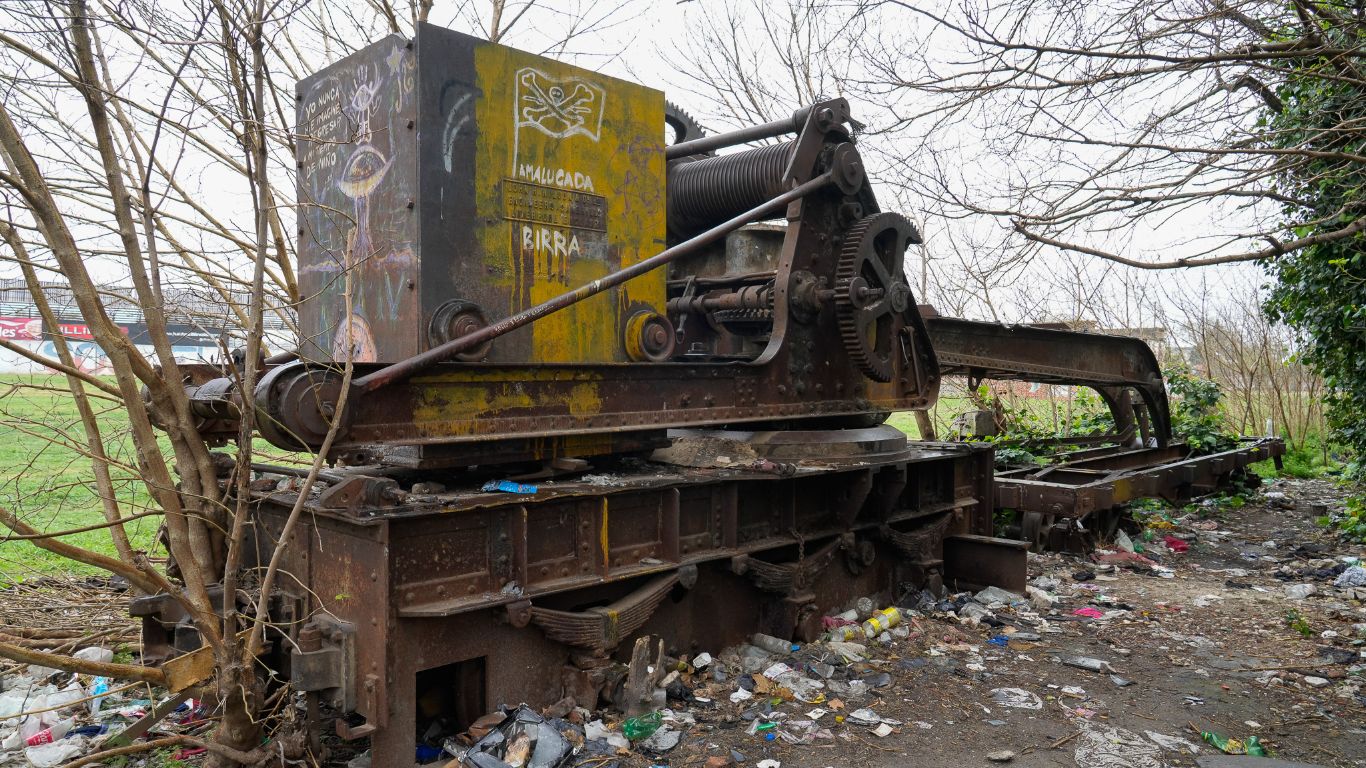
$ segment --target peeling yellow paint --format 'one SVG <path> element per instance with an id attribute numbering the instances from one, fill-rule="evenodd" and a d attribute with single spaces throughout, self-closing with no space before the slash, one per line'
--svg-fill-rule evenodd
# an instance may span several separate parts
<path id="1" fill-rule="evenodd" d="M 513 314 L 656 254 L 665 238 L 663 112 L 662 92 L 501 46 L 476 47 L 475 66 L 481 98 L 477 101 L 476 196 L 481 210 L 503 210 L 510 189 L 548 201 L 573 201 L 576 221 L 555 223 L 556 205 L 530 206 L 539 213 L 551 210 L 540 223 L 505 218 L 500 225 L 483 227 L 479 249 L 489 278 L 505 292 L 509 302 L 501 314 Z M 627 362 L 621 331 L 630 312 L 643 306 L 664 313 L 666 274 L 659 270 L 546 317 L 516 335 L 530 334 L 530 360 L 538 362 Z M 562 103 L 527 113 L 526 91 L 534 90 L 537 98 Z M 584 224 L 583 210 L 605 207 L 605 223 Z M 560 130 L 585 116 L 583 126 Z"/>

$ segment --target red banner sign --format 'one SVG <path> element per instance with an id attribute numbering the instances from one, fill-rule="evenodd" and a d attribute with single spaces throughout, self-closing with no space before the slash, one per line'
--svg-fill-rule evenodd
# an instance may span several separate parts
<path id="1" fill-rule="evenodd" d="M 34 318 L 22 318 L 0 317 L 0 339 L 12 341 L 42 341 L 42 323 L 40 319 Z"/>
<path id="2" fill-rule="evenodd" d="M 38 318 L 0 317 L 0 339 L 15 341 L 43 341 L 42 320 Z M 81 323 L 67 322 L 59 322 L 58 333 L 67 339 L 76 340 L 92 340 L 93 336 L 89 326 Z M 129 333 L 129 327 L 120 326 L 120 331 L 126 335 Z"/>

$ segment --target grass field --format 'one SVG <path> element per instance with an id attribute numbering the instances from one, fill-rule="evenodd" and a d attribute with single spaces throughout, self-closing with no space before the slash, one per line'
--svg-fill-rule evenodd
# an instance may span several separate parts
<path id="1" fill-rule="evenodd" d="M 103 518 L 90 460 L 84 454 L 85 436 L 63 377 L 32 375 L 0 375 L 0 467 L 0 504 L 40 531 L 59 531 L 100 523 Z M 123 410 L 108 400 L 93 400 L 106 447 L 117 466 L 112 469 L 117 503 L 125 516 L 146 510 L 148 494 L 133 470 L 136 464 Z M 0 541 L 0 584 L 51 573 L 99 573 L 95 570 L 38 549 L 25 541 Z M 947 436 L 952 419 L 970 407 L 968 398 L 947 387 L 931 415 L 940 439 Z M 133 547 L 147 550 L 154 558 L 163 554 L 155 540 L 160 518 L 150 516 L 126 524 Z M 68 543 L 113 556 L 115 552 L 108 532 L 102 529 L 63 537 Z M 1312 455 L 1298 456 L 1287 464 L 1287 474 L 1299 475 L 1323 469 Z M 897 413 L 888 421 L 914 438 L 920 437 L 912 413 Z"/>
<path id="2" fill-rule="evenodd" d="M 83 453 L 87 443 L 74 403 L 66 390 L 64 378 L 35 375 L 0 375 L 0 485 L 0 504 L 40 531 L 68 530 L 104 521 L 91 462 Z M 126 419 L 120 406 L 105 400 L 92 400 L 111 460 L 120 465 L 111 468 L 117 501 L 124 516 L 146 510 L 147 493 L 131 468 L 136 466 Z M 0 541 L 0 581 L 11 581 L 51 572 L 99 572 L 36 548 L 26 541 Z M 126 525 L 133 546 L 153 551 L 159 518 L 147 517 Z M 65 536 L 65 542 L 113 556 L 114 545 L 106 529 Z"/>

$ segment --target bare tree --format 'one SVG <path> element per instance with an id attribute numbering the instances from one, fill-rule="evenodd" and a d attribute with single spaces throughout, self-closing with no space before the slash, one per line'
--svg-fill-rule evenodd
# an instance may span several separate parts
<path id="1" fill-rule="evenodd" d="M 1363 128 L 1347 117 L 1299 137 L 1270 130 L 1265 117 L 1283 108 L 1277 89 L 1290 79 L 1293 62 L 1313 59 L 1328 64 L 1318 80 L 1362 87 L 1365 53 L 1330 33 L 1333 29 L 1359 29 L 1364 21 L 1360 4 L 1253 0 L 1162 0 L 1152 3 L 1009 0 L 1003 3 L 925 5 L 892 0 L 869 3 L 865 10 L 888 27 L 920 29 L 928 45 L 908 47 L 873 36 L 861 48 L 865 65 L 876 74 L 866 86 L 902 117 L 887 128 L 920 138 L 925 150 L 903 157 L 907 169 L 927 169 L 920 191 L 955 209 L 1001 220 L 1022 240 L 1021 255 L 1060 249 L 1144 269 L 1219 264 L 1272 258 L 1307 246 L 1354 237 L 1366 228 L 1357 201 L 1321 221 L 1339 223 L 1314 235 L 1286 233 L 1282 212 L 1303 205 L 1277 181 L 1315 161 L 1358 170 L 1366 158 L 1349 148 Z"/>
<path id="2" fill-rule="evenodd" d="M 0 348 L 62 374 L 30 385 L 72 403 L 77 423 L 52 424 L 9 413 L 4 423 L 92 467 L 102 524 L 77 531 L 45 529 L 43 504 L 16 497 L 0 507 L 0 523 L 19 540 L 3 546 L 32 546 L 125 578 L 136 592 L 168 594 L 184 608 L 212 658 L 219 725 L 205 745 L 218 765 L 242 765 L 302 755 L 306 740 L 281 717 L 261 717 L 267 694 L 253 654 L 269 624 L 268 599 L 254 600 L 237 586 L 252 578 L 267 598 L 278 580 L 288 535 L 327 452 L 292 458 L 308 467 L 295 510 L 270 563 L 250 574 L 245 565 L 254 414 L 243 413 L 241 433 L 229 452 L 213 452 L 202 438 L 183 385 L 188 378 L 174 347 L 179 326 L 225 328 L 217 361 L 245 393 L 253 391 L 263 360 L 293 335 L 294 307 L 302 298 L 294 266 L 294 86 L 298 79 L 371 41 L 377 29 L 407 35 L 430 16 L 485 35 L 571 55 L 571 43 L 611 29 L 631 4 L 542 7 L 533 2 L 369 4 L 202 0 L 169 8 L 146 0 L 30 0 L 5 6 L 0 42 L 0 276 L 17 274 L 38 313 L 51 353 L 0 338 Z M 0 639 L 0 656 L 86 673 L 163 683 L 166 675 L 157 667 L 87 662 Z M 162 521 L 165 560 L 134 544 L 126 526 L 147 516 Z M 98 372 L 80 364 L 65 324 L 78 316 L 103 358 Z M 112 546 L 106 551 L 72 545 L 62 537 L 94 529 L 107 530 Z M 129 339 L 118 319 L 130 311 L 145 319 L 146 339 Z M 112 429 L 102 416 L 114 408 L 128 425 Z M 226 597 L 219 611 L 210 595 L 219 586 Z M 350 376 L 350 362 L 340 360 L 339 374 Z M 146 501 L 124 489 L 137 484 Z"/>
<path id="3" fill-rule="evenodd" d="M 1173 330 L 1189 344 L 1180 358 L 1202 374 L 1218 382 L 1225 393 L 1230 429 L 1246 434 L 1262 434 L 1270 431 L 1285 438 L 1292 447 L 1303 448 L 1311 437 L 1325 435 L 1323 381 L 1297 359 L 1298 340 L 1290 329 L 1271 322 L 1260 309 L 1260 297 L 1256 285 L 1245 282 L 1222 282 L 1219 291 L 1207 290 L 1175 292 L 1169 298 Z"/>

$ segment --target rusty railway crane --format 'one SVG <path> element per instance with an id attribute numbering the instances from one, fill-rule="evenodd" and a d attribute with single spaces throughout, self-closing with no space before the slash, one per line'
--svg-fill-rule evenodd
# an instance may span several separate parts
<path id="1" fill-rule="evenodd" d="M 619 697 L 630 639 L 660 636 L 673 656 L 720 648 L 759 632 L 810 641 L 824 613 L 866 594 L 890 600 L 902 588 L 997 585 L 1022 591 L 1028 547 L 1088 547 L 1114 529 L 1122 503 L 1146 495 L 1178 500 L 1214 489 L 1285 447 L 1272 438 L 1197 457 L 1173 438 L 1165 386 L 1153 352 L 1138 339 L 944 318 L 916 304 L 902 267 L 921 235 L 906 217 L 881 209 L 861 163 L 848 104 L 840 98 L 811 105 L 775 122 L 707 137 L 657 91 L 425 24 L 413 38 L 388 37 L 303 80 L 298 90 L 298 351 L 268 360 L 255 392 L 241 393 L 232 370 L 206 365 L 183 369 L 201 434 L 213 444 L 236 440 L 241 413 L 252 412 L 260 436 L 281 449 L 323 453 L 332 466 L 305 500 L 282 557 L 286 582 L 263 600 L 275 621 L 266 666 L 308 696 L 313 719 L 325 702 L 343 739 L 368 738 L 385 765 L 403 765 L 418 745 L 504 704 L 572 701 L 590 707 Z M 1093 387 L 1113 414 L 1114 432 L 1068 441 L 1051 465 L 994 472 L 989 444 L 912 441 L 883 422 L 890 412 L 931 408 L 944 375 Z M 276 552 L 304 471 L 252 464 L 253 568 Z M 172 658 L 200 645 L 192 625 L 166 595 L 135 598 L 148 662 Z M 1018 541 L 993 537 L 993 509 L 1019 513 Z"/>
<path id="2" fill-rule="evenodd" d="M 254 393 L 241 393 L 230 371 L 203 365 L 186 382 L 206 441 L 232 441 L 242 412 L 253 411 L 260 436 L 282 449 L 321 451 L 331 463 L 282 555 L 288 581 L 264 599 L 281 629 L 267 657 L 271 670 L 337 711 L 336 731 L 345 738 L 369 737 L 386 764 L 402 764 L 436 721 L 460 727 L 501 703 L 542 705 L 569 697 L 589 707 L 613 693 L 631 637 L 657 635 L 674 655 L 723 647 L 756 632 L 811 639 L 824 612 L 865 594 L 890 599 L 902 585 L 1024 585 L 1024 544 L 992 537 L 992 455 L 981 445 L 913 442 L 882 422 L 889 412 L 929 408 L 938 396 L 940 366 L 902 268 L 920 233 L 903 215 L 882 209 L 861 163 L 849 106 L 842 98 L 814 104 L 772 123 L 705 137 L 657 91 L 424 24 L 412 39 L 386 38 L 300 82 L 298 93 L 298 351 L 270 362 Z M 295 469 L 257 466 L 251 499 L 255 548 L 262 562 L 274 551 L 298 491 Z M 198 640 L 170 601 L 155 596 L 138 600 L 149 659 L 191 649 Z M 760 141 L 764 145 L 717 155 L 717 150 Z"/>

